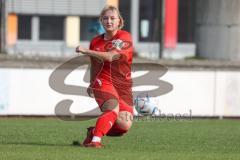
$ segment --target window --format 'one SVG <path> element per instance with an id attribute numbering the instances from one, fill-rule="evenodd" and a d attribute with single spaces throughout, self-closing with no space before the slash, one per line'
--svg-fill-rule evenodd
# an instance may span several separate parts
<path id="1" fill-rule="evenodd" d="M 31 38 L 31 33 L 32 35 L 31 28 L 31 18 L 33 17 L 24 15 L 19 15 L 18 18 L 18 39 L 26 40 L 30 40 Z"/>
<path id="2" fill-rule="evenodd" d="M 98 20 L 98 17 L 80 17 L 80 40 L 83 41 L 89 41 L 94 37 L 99 34 L 100 34 L 104 33 L 104 29 Z"/>
<path id="3" fill-rule="evenodd" d="M 131 1 L 129 0 L 120 0 L 119 3 L 119 9 L 124 20 L 125 21 L 123 29 L 128 31 L 129 33 L 130 31 L 131 15 L 130 17 L 131 13 Z"/>
<path id="4" fill-rule="evenodd" d="M 139 41 L 148 42 L 157 42 L 159 41 L 159 37 L 161 37 L 161 24 L 162 0 L 140 0 L 139 13 L 139 36 Z"/>
<path id="5" fill-rule="evenodd" d="M 179 24 L 178 31 L 178 41 L 181 42 L 194 42 L 195 34 L 194 36 L 195 29 L 194 31 L 195 25 L 195 7 L 196 9 L 195 5 L 196 1 L 192 0 L 179 0 L 179 11 L 178 26 Z"/>
<path id="6" fill-rule="evenodd" d="M 64 17 L 56 16 L 40 16 L 40 40 L 63 40 L 64 38 Z"/>

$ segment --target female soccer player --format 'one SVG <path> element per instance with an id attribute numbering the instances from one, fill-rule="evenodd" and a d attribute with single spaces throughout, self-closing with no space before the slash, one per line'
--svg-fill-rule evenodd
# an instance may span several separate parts
<path id="1" fill-rule="evenodd" d="M 100 148 L 103 146 L 101 142 L 102 137 L 106 135 L 109 136 L 121 136 L 129 130 L 132 124 L 133 114 L 132 85 L 131 72 L 131 68 L 133 51 L 131 35 L 126 31 L 120 29 L 124 26 L 124 21 L 118 9 L 113 6 L 106 6 L 101 13 L 99 19 L 105 29 L 105 33 L 96 37 L 91 41 L 89 50 L 79 45 L 76 49 L 76 52 L 84 54 L 89 56 L 91 60 L 91 68 L 90 85 L 88 89 L 88 94 L 93 97 L 94 97 L 100 108 L 103 113 L 99 117 L 96 122 L 95 127 L 89 127 L 88 129 L 87 136 L 82 145 L 86 147 Z"/>

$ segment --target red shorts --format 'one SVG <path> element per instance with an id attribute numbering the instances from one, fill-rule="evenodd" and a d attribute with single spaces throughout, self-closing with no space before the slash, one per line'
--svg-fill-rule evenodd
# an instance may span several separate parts
<path id="1" fill-rule="evenodd" d="M 103 105 L 107 100 L 112 99 L 116 99 L 119 103 L 119 111 L 127 111 L 133 114 L 133 103 L 132 92 L 131 87 L 122 89 L 123 88 L 119 88 L 115 87 L 110 83 L 100 83 L 96 82 L 92 87 L 92 92 L 93 90 L 94 97 L 100 108 L 101 109 Z"/>

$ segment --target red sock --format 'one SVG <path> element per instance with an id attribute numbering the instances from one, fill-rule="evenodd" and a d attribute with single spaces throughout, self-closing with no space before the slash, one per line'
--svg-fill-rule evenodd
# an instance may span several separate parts
<path id="1" fill-rule="evenodd" d="M 105 135 L 106 135 L 106 134 L 111 128 L 115 122 L 117 118 L 117 114 L 113 111 L 107 111 L 103 113 L 98 119 L 96 123 L 96 124 L 94 132 L 94 134 L 92 135 L 96 136 L 100 137 L 100 138 Z"/>

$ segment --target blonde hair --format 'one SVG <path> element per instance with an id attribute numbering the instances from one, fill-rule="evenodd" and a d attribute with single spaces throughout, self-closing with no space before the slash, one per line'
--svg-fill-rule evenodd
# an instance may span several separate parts
<path id="1" fill-rule="evenodd" d="M 123 17 L 122 17 L 120 12 L 118 8 L 114 6 L 110 5 L 106 5 L 102 10 L 100 14 L 99 20 L 102 24 L 102 18 L 106 11 L 111 10 L 112 11 L 116 11 L 120 20 L 119 24 L 118 29 L 122 29 L 124 25 L 124 22 Z"/>

